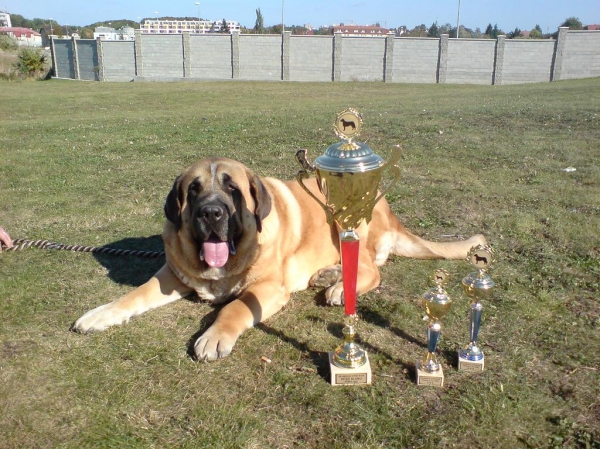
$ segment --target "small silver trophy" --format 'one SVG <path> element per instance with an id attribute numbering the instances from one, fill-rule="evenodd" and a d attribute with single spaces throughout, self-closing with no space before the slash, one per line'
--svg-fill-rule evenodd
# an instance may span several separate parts
<path id="1" fill-rule="evenodd" d="M 462 280 L 462 285 L 466 294 L 471 300 L 469 311 L 470 333 L 470 339 L 469 344 L 465 347 L 460 349 L 458 353 L 458 369 L 463 371 L 480 372 L 484 371 L 484 356 L 483 352 L 477 343 L 479 330 L 480 329 L 483 306 L 480 301 L 491 297 L 494 290 L 495 284 L 487 273 L 487 271 L 493 262 L 493 251 L 491 247 L 487 245 L 479 245 L 472 248 L 469 252 L 466 260 L 479 270 L 471 273 Z"/>
<path id="2" fill-rule="evenodd" d="M 444 376 L 442 366 L 438 361 L 436 353 L 438 344 L 441 336 L 441 325 L 440 320 L 449 312 L 452 302 L 444 287 L 448 282 L 449 273 L 445 270 L 439 269 L 435 271 L 433 279 L 436 286 L 425 293 L 422 297 L 422 302 L 429 320 L 427 335 L 427 354 L 423 360 L 416 362 L 417 385 L 422 386 L 431 386 L 442 387 L 444 382 Z"/>

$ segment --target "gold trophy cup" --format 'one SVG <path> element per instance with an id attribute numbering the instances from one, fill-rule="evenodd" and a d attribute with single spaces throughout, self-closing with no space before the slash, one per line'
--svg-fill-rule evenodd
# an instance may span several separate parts
<path id="1" fill-rule="evenodd" d="M 317 201 L 323 208 L 330 224 L 336 223 L 342 230 L 340 237 L 345 314 L 344 341 L 336 350 L 329 353 L 332 385 L 371 384 L 371 371 L 367 353 L 355 342 L 356 326 L 358 322 L 356 311 L 356 289 L 358 272 L 359 238 L 356 230 L 363 220 L 370 222 L 375 205 L 399 178 L 400 170 L 396 164 L 400 156 L 399 146 L 395 148 L 390 160 L 386 163 L 367 144 L 352 140 L 361 132 L 363 120 L 361 114 L 353 109 L 348 109 L 338 114 L 334 126 L 335 133 L 342 140 L 327 148 L 324 154 L 320 156 L 311 165 L 306 156 L 307 150 L 301 150 L 296 153 L 296 157 L 302 168 L 297 175 L 297 180 L 307 193 Z M 325 197 L 325 204 L 305 186 L 304 181 L 310 177 L 309 172 L 314 172 L 321 192 Z M 384 171 L 388 167 L 392 169 L 394 177 L 383 191 L 378 190 Z"/>
<path id="2" fill-rule="evenodd" d="M 429 320 L 427 335 L 427 353 L 424 359 L 416 362 L 417 385 L 422 386 L 433 386 L 442 387 L 444 382 L 444 376 L 441 363 L 438 362 L 436 353 L 438 344 L 441 337 L 441 325 L 440 320 L 449 312 L 452 301 L 443 287 L 447 285 L 449 275 L 447 271 L 442 269 L 435 270 L 433 279 L 436 286 L 425 293 L 422 297 L 422 302 Z"/>
<path id="3" fill-rule="evenodd" d="M 490 298 L 494 291 L 495 284 L 487 273 L 487 271 L 493 262 L 493 251 L 491 247 L 487 245 L 478 245 L 470 249 L 466 260 L 479 270 L 471 273 L 462 280 L 462 285 L 466 295 L 471 299 L 469 310 L 470 334 L 469 344 L 465 348 L 461 348 L 458 353 L 458 369 L 462 371 L 479 372 L 483 372 L 485 359 L 483 352 L 477 342 L 481 322 L 483 307 L 480 301 Z"/>

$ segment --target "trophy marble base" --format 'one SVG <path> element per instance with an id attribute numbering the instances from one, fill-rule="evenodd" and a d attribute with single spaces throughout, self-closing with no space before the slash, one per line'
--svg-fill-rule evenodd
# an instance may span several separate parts
<path id="1" fill-rule="evenodd" d="M 421 364 L 420 360 L 416 362 L 416 366 L 417 386 L 428 386 L 443 387 L 444 380 L 444 376 L 442 367 L 440 366 L 439 370 L 432 373 L 424 370 L 420 369 Z"/>
<path id="2" fill-rule="evenodd" d="M 329 358 L 331 378 L 331 383 L 333 386 L 354 385 L 370 385 L 372 381 L 372 378 L 370 362 L 368 358 L 368 354 L 365 354 L 366 360 L 365 364 L 356 368 L 340 368 L 333 363 L 334 352 L 332 350 L 329 354 Z"/>
<path id="3" fill-rule="evenodd" d="M 477 361 L 469 360 L 462 357 L 459 350 L 458 365 L 458 371 L 479 373 L 484 371 L 484 362 L 485 358 L 483 357 Z"/>

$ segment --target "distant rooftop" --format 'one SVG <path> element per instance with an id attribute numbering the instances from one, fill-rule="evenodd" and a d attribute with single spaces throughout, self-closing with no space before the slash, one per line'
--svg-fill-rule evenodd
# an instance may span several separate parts
<path id="1" fill-rule="evenodd" d="M 16 38 L 25 37 L 30 38 L 33 36 L 41 36 L 40 33 L 30 29 L 21 27 L 0 27 L 0 33 L 4 33 L 11 34 Z"/>

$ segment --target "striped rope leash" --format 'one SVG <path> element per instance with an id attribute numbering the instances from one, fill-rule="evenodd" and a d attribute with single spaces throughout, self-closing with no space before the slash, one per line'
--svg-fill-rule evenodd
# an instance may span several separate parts
<path id="1" fill-rule="evenodd" d="M 105 247 L 100 247 L 73 245 L 66 245 L 45 240 L 31 240 L 18 238 L 13 240 L 13 247 L 9 248 L 2 244 L 2 251 L 20 251 L 26 248 L 35 247 L 43 249 L 53 249 L 80 252 L 87 252 L 105 254 L 119 256 L 132 256 L 146 258 L 156 258 L 164 256 L 164 252 L 145 251 L 120 249 Z"/>

